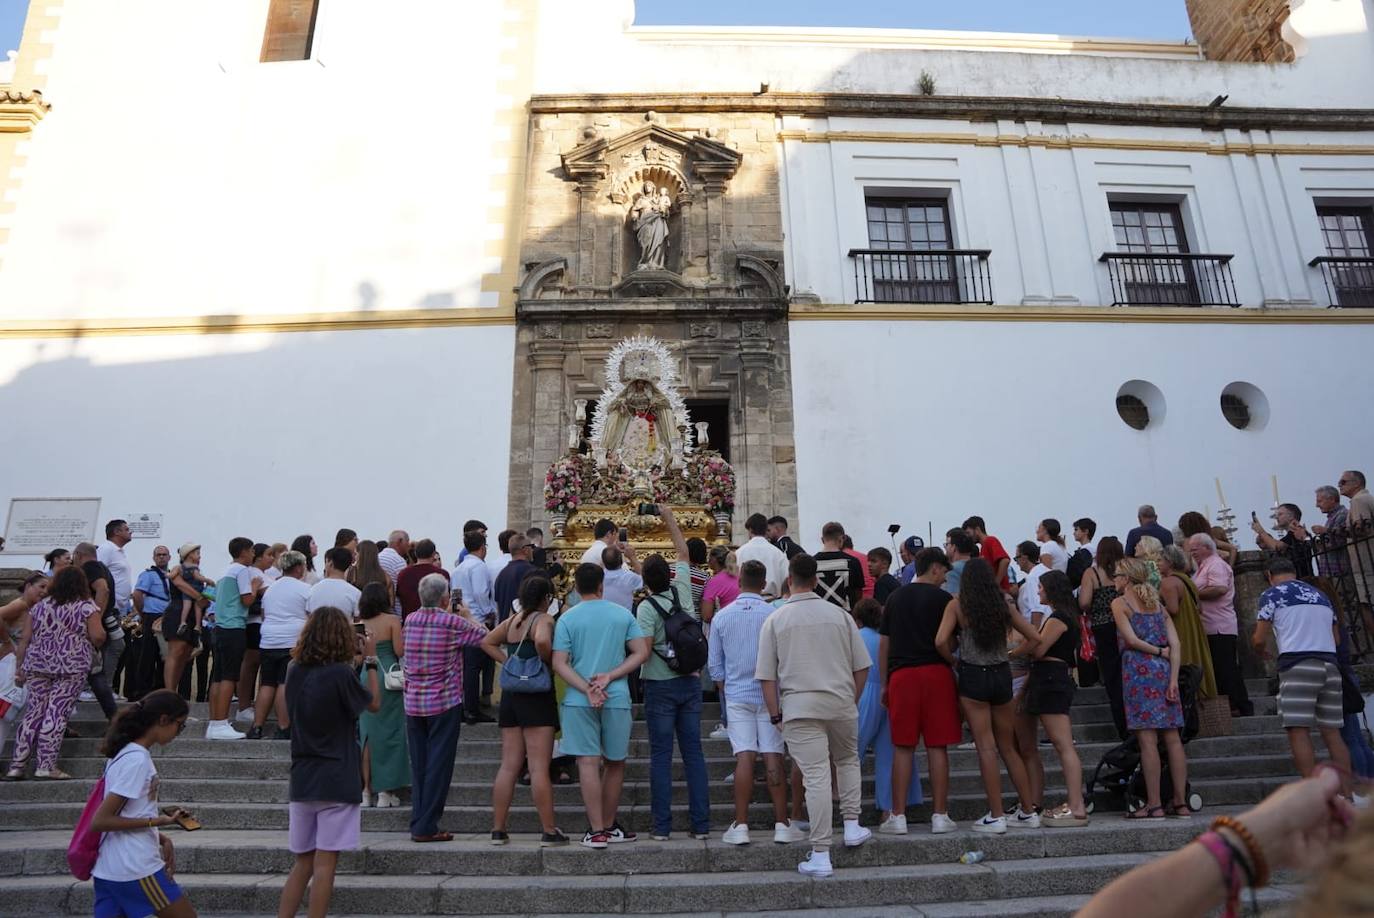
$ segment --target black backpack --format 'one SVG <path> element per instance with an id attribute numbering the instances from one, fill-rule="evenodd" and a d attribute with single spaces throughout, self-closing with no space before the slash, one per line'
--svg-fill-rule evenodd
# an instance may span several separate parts
<path id="1" fill-rule="evenodd" d="M 665 611 L 652 596 L 646 599 L 664 620 L 666 652 L 655 651 L 676 674 L 687 675 L 700 671 L 708 662 L 708 643 L 700 621 L 683 609 L 674 590 L 671 611 Z"/>

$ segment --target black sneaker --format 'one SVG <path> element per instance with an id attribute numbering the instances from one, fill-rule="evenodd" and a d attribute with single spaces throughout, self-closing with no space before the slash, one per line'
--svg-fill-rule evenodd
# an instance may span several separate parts
<path id="1" fill-rule="evenodd" d="M 245 738 L 252 740 L 259 740 L 263 738 L 263 727 L 255 725 L 248 730 Z"/>
<path id="2" fill-rule="evenodd" d="M 558 847 L 570 845 L 570 839 L 559 830 L 555 829 L 552 833 L 542 833 L 540 840 L 540 847 Z"/>
<path id="3" fill-rule="evenodd" d="M 472 715 L 468 715 L 464 717 L 464 723 L 470 726 L 485 723 L 495 723 L 497 719 L 485 713 L 479 712 Z"/>
<path id="4" fill-rule="evenodd" d="M 609 828 L 604 833 L 611 844 L 635 842 L 638 836 L 634 832 L 627 830 L 617 821 Z"/>
<path id="5" fill-rule="evenodd" d="M 277 728 L 272 737 L 273 740 L 291 740 L 291 733 L 289 728 Z"/>
<path id="6" fill-rule="evenodd" d="M 582 846 L 595 849 L 603 849 L 607 848 L 610 840 L 606 832 L 600 831 L 595 831 L 589 828 L 584 834 L 580 843 Z"/>
<path id="7" fill-rule="evenodd" d="M 491 832 L 490 843 L 495 846 L 506 845 L 509 841 L 509 834 L 504 831 L 494 830 Z"/>

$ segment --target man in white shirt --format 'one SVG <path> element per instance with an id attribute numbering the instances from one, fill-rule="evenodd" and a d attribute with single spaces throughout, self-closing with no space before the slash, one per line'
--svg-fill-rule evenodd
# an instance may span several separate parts
<path id="1" fill-rule="evenodd" d="M 247 733 L 247 739 L 261 739 L 268 712 L 275 709 L 278 725 L 274 739 L 289 739 L 289 716 L 285 702 L 285 679 L 291 653 L 306 622 L 312 587 L 303 581 L 306 559 L 301 552 L 287 551 L 279 558 L 282 574 L 263 594 L 262 603 L 264 617 L 260 642 L 260 685 L 256 699 L 253 725 Z"/>
<path id="2" fill-rule="evenodd" d="M 1014 561 L 1025 576 L 1023 580 L 1014 586 L 1018 610 L 1025 619 L 1038 629 L 1048 610 L 1040 601 L 1038 587 L 1041 576 L 1050 570 L 1047 562 L 1049 557 L 1036 542 L 1028 540 L 1017 545 Z"/>
<path id="3" fill-rule="evenodd" d="M 122 616 L 127 614 L 132 608 L 131 596 L 133 588 L 133 579 L 130 565 L 124 547 L 131 539 L 130 530 L 126 520 L 116 519 L 108 522 L 105 527 L 106 541 L 97 548 L 96 559 L 108 568 L 115 584 L 115 609 Z"/>
<path id="4" fill-rule="evenodd" d="M 602 556 L 605 573 L 603 583 L 603 598 L 632 611 L 634 606 L 633 597 L 635 592 L 643 587 L 643 580 L 639 572 L 639 564 L 637 556 L 633 549 L 627 543 L 622 550 L 618 545 L 605 548 Z"/>
<path id="5" fill-rule="evenodd" d="M 332 607 L 339 608 L 352 618 L 356 617 L 360 590 L 345 580 L 346 573 L 353 562 L 353 553 L 345 548 L 332 548 L 324 554 L 324 578 L 312 586 L 307 608 L 310 613 L 321 607 Z"/>
<path id="6" fill-rule="evenodd" d="M 499 554 L 494 557 L 488 557 L 486 561 L 493 585 L 502 571 L 508 566 L 512 559 L 512 554 L 510 550 L 510 539 L 518 533 L 512 529 L 507 529 L 500 532 L 497 537 Z"/>
<path id="7" fill-rule="evenodd" d="M 609 519 L 603 518 L 597 521 L 594 530 L 594 536 L 595 540 L 584 553 L 579 563 L 591 563 L 604 567 L 602 554 L 605 549 L 615 545 L 618 537 L 618 530 L 615 524 Z"/>
<path id="8" fill-rule="evenodd" d="M 411 542 L 408 533 L 400 529 L 389 532 L 387 547 L 380 552 L 378 558 L 379 564 L 391 580 L 393 587 L 399 574 L 408 564 L 406 557 L 411 549 Z M 393 600 L 393 613 L 400 615 L 399 600 Z"/>
<path id="9" fill-rule="evenodd" d="M 745 527 L 751 538 L 736 550 L 736 558 L 740 566 L 751 560 L 759 561 L 764 565 L 767 575 L 763 594 L 765 598 L 775 598 L 781 595 L 782 586 L 788 577 L 787 558 L 784 552 L 772 544 L 767 537 L 768 522 L 766 517 L 759 513 L 755 513 L 746 520 Z"/>

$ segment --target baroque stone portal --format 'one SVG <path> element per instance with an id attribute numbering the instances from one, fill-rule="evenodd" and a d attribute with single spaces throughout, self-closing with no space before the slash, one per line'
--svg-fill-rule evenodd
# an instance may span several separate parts
<path id="1" fill-rule="evenodd" d="M 773 117 L 767 113 L 670 113 L 597 109 L 598 96 L 532 98 L 531 159 L 527 177 L 521 280 L 518 288 L 509 510 L 510 522 L 554 522 L 545 497 L 546 474 L 581 437 L 587 410 L 596 429 L 589 460 L 614 452 L 637 466 L 684 468 L 699 455 L 688 413 L 697 404 L 713 419 L 710 440 L 737 475 L 737 513 L 796 514 L 796 481 L 787 315 L 788 295 L 783 278 L 781 214 Z M 661 341 L 677 395 L 649 377 L 636 382 L 623 364 L 610 366 L 607 359 L 622 342 L 640 337 Z M 568 533 L 579 532 L 580 511 L 567 521 Z M 593 462 L 590 478 L 605 479 L 605 467 Z"/>

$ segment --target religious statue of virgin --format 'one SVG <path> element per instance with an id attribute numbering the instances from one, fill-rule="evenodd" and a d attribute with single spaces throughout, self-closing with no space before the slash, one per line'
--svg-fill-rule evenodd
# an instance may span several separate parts
<path id="1" fill-rule="evenodd" d="M 640 250 L 640 257 L 637 270 L 664 270 L 668 243 L 668 217 L 671 210 L 672 202 L 666 188 L 656 189 L 652 182 L 645 181 L 630 210 L 637 242 Z"/>

